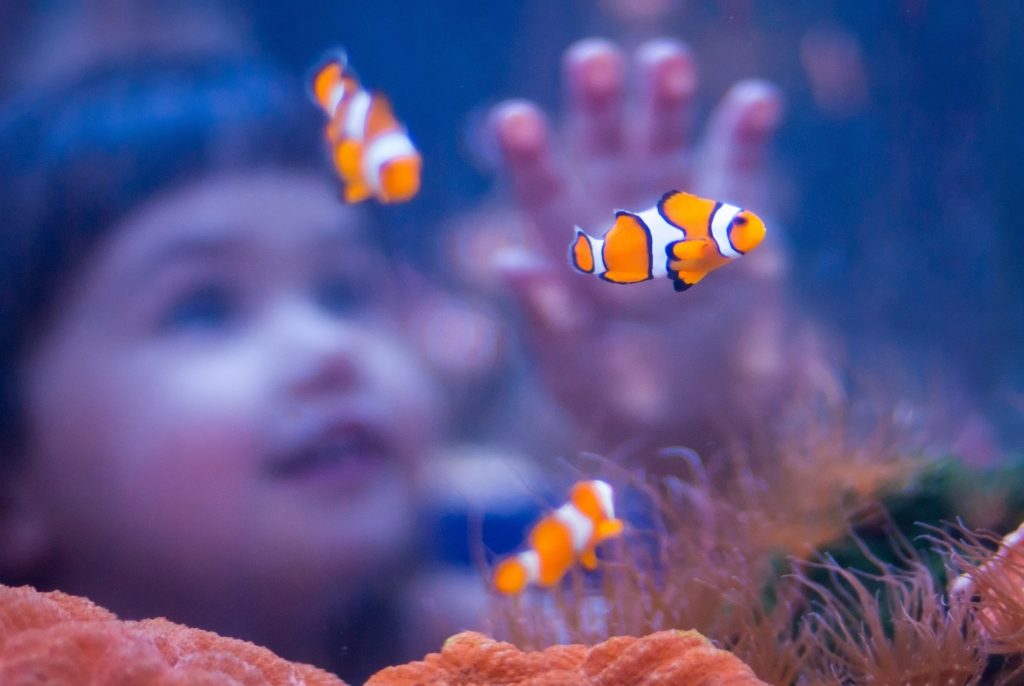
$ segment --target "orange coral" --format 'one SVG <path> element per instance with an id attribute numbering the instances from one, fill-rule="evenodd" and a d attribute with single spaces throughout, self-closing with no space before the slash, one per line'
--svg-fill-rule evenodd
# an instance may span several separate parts
<path id="1" fill-rule="evenodd" d="M 152 684 L 157 686 L 216 685 L 258 686 L 280 684 L 299 686 L 344 686 L 344 682 L 328 673 L 310 666 L 288 662 L 268 650 L 243 641 L 157 619 L 134 622 L 119 621 L 112 613 L 84 599 L 57 592 L 41 593 L 29 587 L 12 588 L 0 585 L 0 684 L 45 684 L 56 686 L 79 684 Z"/>
<path id="2" fill-rule="evenodd" d="M 591 648 L 581 645 L 560 645 L 536 652 L 525 652 L 508 643 L 496 641 L 476 632 L 460 633 L 446 641 L 441 652 L 428 655 L 424 660 L 382 670 L 367 681 L 367 686 L 413 686 L 418 684 L 443 683 L 453 686 L 490 683 L 500 683 L 509 686 L 608 686 L 624 684 L 644 685 L 671 684 L 678 686 L 765 686 L 746 665 L 731 653 L 713 647 L 709 641 L 695 631 L 661 631 L 642 638 L 615 637 Z"/>

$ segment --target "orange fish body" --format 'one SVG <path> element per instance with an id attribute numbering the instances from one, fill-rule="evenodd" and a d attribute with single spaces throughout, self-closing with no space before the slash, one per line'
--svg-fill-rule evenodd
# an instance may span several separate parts
<path id="1" fill-rule="evenodd" d="M 343 183 L 345 202 L 358 202 L 374 196 L 383 203 L 403 202 L 415 196 L 420 186 L 421 157 L 411 141 L 406 130 L 397 120 L 386 97 L 379 93 L 371 93 L 365 90 L 349 66 L 343 53 L 333 56 L 314 72 L 312 80 L 312 97 L 329 118 L 324 135 L 331 147 L 334 165 Z"/>
<path id="2" fill-rule="evenodd" d="M 501 562 L 495 570 L 494 588 L 503 594 L 519 594 L 531 583 L 546 587 L 554 586 L 577 561 L 590 571 L 597 567 L 596 546 L 604 540 L 621 535 L 624 523 L 614 517 L 613 493 L 610 485 L 600 480 L 579 482 L 571 489 L 570 501 L 542 519 L 532 529 L 528 538 L 528 549 Z"/>
<path id="3" fill-rule="evenodd" d="M 570 261 L 575 269 L 583 273 L 594 274 L 607 281 L 626 284 L 662 277 L 672 278 L 676 291 L 683 291 L 700 281 L 708 273 L 728 263 L 755 248 L 763 241 L 766 231 L 763 221 L 749 210 L 678 191 L 670 191 L 654 207 L 637 214 L 622 210 L 616 212 L 616 221 L 602 239 L 595 239 L 576 226 L 576 236 L 570 248 Z"/>

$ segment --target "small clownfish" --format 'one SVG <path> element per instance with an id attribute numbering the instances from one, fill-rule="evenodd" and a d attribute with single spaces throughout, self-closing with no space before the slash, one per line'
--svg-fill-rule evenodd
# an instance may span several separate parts
<path id="1" fill-rule="evenodd" d="M 529 549 L 501 562 L 495 570 L 493 582 L 495 590 L 505 594 L 518 594 L 531 582 L 548 588 L 557 583 L 577 560 L 588 570 L 594 570 L 597 566 L 595 547 L 604 540 L 620 535 L 623 530 L 623 521 L 614 518 L 613 493 L 610 484 L 599 480 L 577 482 L 571 490 L 569 501 L 544 518 L 533 527 L 528 537 Z"/>
<path id="2" fill-rule="evenodd" d="M 311 88 L 313 98 L 329 118 L 324 134 L 331 147 L 334 164 L 344 185 L 343 194 L 345 202 L 353 203 L 362 201 L 372 196 L 384 203 L 404 202 L 415 196 L 420 186 L 421 158 L 404 128 L 395 117 L 389 102 L 383 94 L 366 92 L 348 64 L 346 55 L 340 51 L 331 55 L 313 72 Z"/>
<path id="3" fill-rule="evenodd" d="M 672 279 L 676 291 L 684 291 L 704 278 L 707 274 L 755 248 L 763 241 L 766 231 L 763 221 L 749 210 L 678 191 L 670 191 L 663 196 L 655 207 L 636 213 L 620 210 L 615 213 L 615 223 L 602 239 L 593 238 L 577 226 L 575 238 L 570 248 L 570 263 L 579 272 L 593 274 L 613 283 L 629 284 L 666 276 Z"/>
<path id="4" fill-rule="evenodd" d="M 1024 559 L 1024 522 L 1012 532 L 1003 537 L 996 551 L 992 557 L 980 565 L 974 573 L 966 572 L 959 575 L 950 588 L 951 595 L 961 597 L 969 597 L 974 594 L 976 583 L 974 576 L 978 575 L 991 577 L 995 575 L 1009 575 L 1019 583 L 1024 575 L 1024 569 L 1020 566 Z"/>

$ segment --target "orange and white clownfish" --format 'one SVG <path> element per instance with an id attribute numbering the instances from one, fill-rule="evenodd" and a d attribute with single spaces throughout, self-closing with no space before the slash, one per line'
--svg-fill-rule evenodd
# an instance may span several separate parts
<path id="1" fill-rule="evenodd" d="M 623 530 L 623 522 L 614 517 L 613 492 L 611 486 L 602 480 L 579 481 L 571 489 L 569 502 L 545 517 L 532 528 L 528 537 L 528 549 L 501 562 L 496 568 L 493 580 L 494 589 L 505 594 L 519 594 L 531 583 L 547 587 L 555 585 L 578 560 L 587 571 L 597 568 L 596 545 L 607 539 L 620 535 Z"/>
<path id="2" fill-rule="evenodd" d="M 976 585 L 975 576 L 987 576 L 991 578 L 998 575 L 1017 581 L 1019 587 L 1024 570 L 1021 565 L 1024 561 L 1024 522 L 1012 532 L 1003 537 L 994 555 L 980 566 L 973 572 L 966 572 L 958 576 L 950 588 L 951 596 L 968 597 L 974 594 Z"/>
<path id="3" fill-rule="evenodd" d="M 675 290 L 684 291 L 701 280 L 710 272 L 749 252 L 761 243 L 766 233 L 764 222 L 754 213 L 733 205 L 699 197 L 681 191 L 670 191 L 663 196 L 655 207 L 636 213 L 620 210 L 615 213 L 615 223 L 602 239 L 593 238 L 577 226 L 575 238 L 570 248 L 570 260 L 573 267 L 583 273 L 594 274 L 607 281 L 624 284 L 634 283 L 667 276 L 673 280 Z"/>
<path id="4" fill-rule="evenodd" d="M 329 118 L 324 134 L 332 150 L 333 161 L 344 186 L 343 195 L 346 202 L 359 202 L 372 196 L 384 203 L 404 202 L 415 196 L 420 186 L 421 157 L 411 141 L 405 128 L 398 122 L 386 97 L 379 93 L 371 93 L 364 89 L 348 63 L 345 53 L 337 50 L 312 72 L 311 95 Z"/>

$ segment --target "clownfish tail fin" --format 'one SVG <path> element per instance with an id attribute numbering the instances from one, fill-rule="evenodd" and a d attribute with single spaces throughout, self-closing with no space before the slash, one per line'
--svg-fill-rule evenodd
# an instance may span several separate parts
<path id="1" fill-rule="evenodd" d="M 332 89 L 347 75 L 354 75 L 348 62 L 347 54 L 343 48 L 336 48 L 327 52 L 310 71 L 307 80 L 307 90 L 312 100 L 325 109 L 329 108 Z"/>
<path id="2" fill-rule="evenodd" d="M 575 231 L 575 237 L 570 247 L 569 255 L 570 263 L 575 270 L 581 273 L 591 274 L 604 272 L 598 269 L 598 259 L 602 241 L 593 238 L 577 225 Z"/>
<path id="3" fill-rule="evenodd" d="M 493 580 L 494 588 L 499 592 L 508 595 L 512 595 L 520 593 L 524 590 L 528 581 L 528 573 L 525 567 L 519 559 L 514 557 L 501 562 L 496 569 Z"/>

